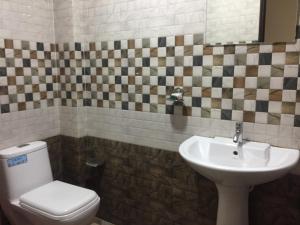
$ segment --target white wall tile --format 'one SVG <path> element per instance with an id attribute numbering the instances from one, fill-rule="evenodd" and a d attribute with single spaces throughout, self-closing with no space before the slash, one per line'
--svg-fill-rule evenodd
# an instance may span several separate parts
<path id="1" fill-rule="evenodd" d="M 0 0 L 0 38 L 17 39 L 35 41 L 54 42 L 55 40 L 53 18 L 53 0 L 41 0 L 37 1 L 25 0 Z"/>
<path id="2" fill-rule="evenodd" d="M 56 37 L 59 42 L 67 42 L 71 40 L 80 41 L 91 41 L 114 40 L 161 36 L 167 36 L 179 34 L 198 33 L 203 33 L 205 29 L 206 0 L 178 0 L 174 1 L 166 0 L 153 0 L 149 1 L 139 0 L 114 0 L 110 1 L 82 0 L 68 0 L 63 3 L 59 0 L 54 0 L 54 11 L 55 19 Z"/>
<path id="3" fill-rule="evenodd" d="M 235 126 L 235 121 L 227 121 L 215 119 L 211 119 L 196 117 L 185 117 L 178 115 L 173 116 L 164 114 L 130 111 L 126 111 L 117 109 L 99 108 L 87 107 L 83 109 L 77 109 L 66 107 L 61 107 L 61 130 L 62 134 L 77 137 L 81 137 L 87 135 L 140 145 L 154 147 L 172 151 L 178 151 L 179 144 L 189 137 L 196 135 L 211 137 L 220 136 L 233 138 Z M 279 126 L 263 124 L 244 123 L 244 137 L 249 140 L 261 142 L 266 142 L 279 147 L 300 148 L 299 133 L 299 129 L 288 126 Z"/>
<path id="4" fill-rule="evenodd" d="M 60 134 L 59 107 L 51 107 L 44 109 L 38 109 L 26 111 L 7 113 L 9 114 L 0 114 L 0 149 L 8 147 L 17 145 L 31 141 L 40 140 L 50 137 L 55 136 Z"/>

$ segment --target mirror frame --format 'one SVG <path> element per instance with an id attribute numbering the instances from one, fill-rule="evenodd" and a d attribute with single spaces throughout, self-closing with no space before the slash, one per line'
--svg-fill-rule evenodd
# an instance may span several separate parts
<path id="1" fill-rule="evenodd" d="M 266 9 L 266 1 L 268 0 L 260 0 L 260 11 L 259 28 L 259 34 L 258 41 L 259 43 L 263 43 L 264 42 L 265 32 L 265 25 Z"/>
<path id="2" fill-rule="evenodd" d="M 260 0 L 260 10 L 259 29 L 259 35 L 258 40 L 256 44 L 277 44 L 281 43 L 294 44 L 297 42 L 297 37 L 298 29 L 300 18 L 299 19 L 300 13 L 300 0 L 298 0 L 297 19 L 296 25 L 294 29 L 295 29 L 295 40 L 290 42 L 268 42 L 264 41 L 265 35 L 265 25 L 266 19 L 267 1 L 269 0 Z"/>

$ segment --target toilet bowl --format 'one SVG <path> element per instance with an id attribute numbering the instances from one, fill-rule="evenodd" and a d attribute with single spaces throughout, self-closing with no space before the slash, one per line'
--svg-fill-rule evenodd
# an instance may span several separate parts
<path id="1" fill-rule="evenodd" d="M 13 147 L 8 149 L 0 150 L 0 203 L 4 211 L 12 225 L 58 225 L 62 224 L 67 225 L 87 225 L 91 223 L 98 210 L 100 198 L 94 191 L 62 182 L 53 180 L 46 142 L 32 142 L 25 145 Z"/>

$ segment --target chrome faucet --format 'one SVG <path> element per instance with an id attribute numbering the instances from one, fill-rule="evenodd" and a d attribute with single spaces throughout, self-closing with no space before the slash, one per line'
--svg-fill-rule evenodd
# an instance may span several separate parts
<path id="1" fill-rule="evenodd" d="M 238 144 L 240 147 L 243 143 L 243 123 L 241 122 L 237 122 L 236 125 L 235 134 L 233 138 L 233 142 L 235 143 L 239 143 Z"/>

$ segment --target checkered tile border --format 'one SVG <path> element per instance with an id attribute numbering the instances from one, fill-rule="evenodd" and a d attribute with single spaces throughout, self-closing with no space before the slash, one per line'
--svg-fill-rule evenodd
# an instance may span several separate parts
<path id="1" fill-rule="evenodd" d="M 203 46 L 203 34 L 190 35 L 104 42 L 87 44 L 83 53 L 83 67 L 85 83 L 83 104 L 86 106 L 101 107 L 148 112 L 174 114 L 174 108 L 173 103 L 167 99 L 175 86 L 183 87 L 185 93 L 182 113 L 186 116 L 195 116 L 228 120 L 236 120 L 256 123 L 281 124 L 293 126 L 300 126 L 300 95 L 299 62 L 300 39 L 294 44 L 285 44 L 263 45 L 253 44 L 217 46 Z"/>
<path id="2" fill-rule="evenodd" d="M 179 106 L 184 116 L 195 116 L 228 120 L 237 120 L 256 123 L 280 124 L 300 127 L 300 91 L 299 68 L 300 36 L 295 44 L 285 44 L 263 45 L 253 44 L 245 45 L 207 46 L 203 45 L 203 35 L 199 34 L 189 35 L 101 42 L 84 44 L 80 43 L 51 44 L 12 40 L 0 40 L 0 102 L 1 113 L 7 113 L 11 112 L 51 106 L 57 104 L 75 107 L 85 106 L 115 108 L 138 111 L 171 114 L 175 113 L 173 103 L 167 99 L 175 86 L 183 87 L 185 92 L 184 101 L 184 106 Z"/>
<path id="3" fill-rule="evenodd" d="M 0 42 L 0 109 L 1 113 L 8 113 L 16 111 L 21 111 L 39 108 L 43 108 L 53 106 L 60 103 L 59 86 L 56 51 L 57 47 L 55 44 L 36 42 L 23 41 L 19 40 L 2 39 Z"/>
<path id="4" fill-rule="evenodd" d="M 58 54 L 58 59 L 60 79 L 60 83 L 61 89 L 60 88 L 61 98 L 61 105 L 66 106 L 78 107 L 83 106 L 83 99 L 84 89 L 87 84 L 84 80 L 85 76 L 82 75 L 86 73 L 84 63 L 84 58 L 83 54 L 84 54 L 81 43 L 67 43 L 63 44 L 59 44 L 58 49 L 59 49 Z"/>

